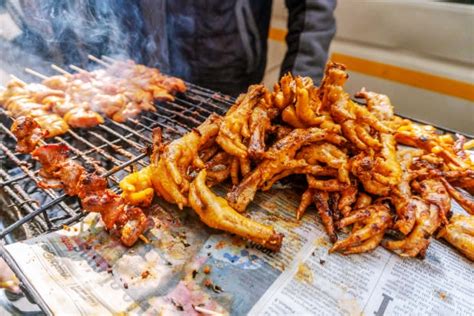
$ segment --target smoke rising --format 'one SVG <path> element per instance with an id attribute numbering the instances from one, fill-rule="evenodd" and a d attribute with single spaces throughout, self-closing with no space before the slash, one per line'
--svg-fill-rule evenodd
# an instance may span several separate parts
<path id="1" fill-rule="evenodd" d="M 62 65 L 74 64 L 83 67 L 91 68 L 97 65 L 88 61 L 87 54 L 106 55 L 123 58 L 129 58 L 141 63 L 144 63 L 143 47 L 146 43 L 144 33 L 144 24 L 138 2 L 122 0 L 79 0 L 75 1 L 33 0 L 19 0 L 16 5 L 11 1 L 7 1 L 7 10 L 22 30 L 22 34 L 10 42 L 24 52 L 15 52 L 19 60 L 15 62 L 22 69 L 26 66 L 39 69 L 28 62 L 32 55 L 51 63 Z M 0 57 L 1 62 L 6 63 L 7 56 Z M 0 39 L 4 46 L 9 44 Z"/>

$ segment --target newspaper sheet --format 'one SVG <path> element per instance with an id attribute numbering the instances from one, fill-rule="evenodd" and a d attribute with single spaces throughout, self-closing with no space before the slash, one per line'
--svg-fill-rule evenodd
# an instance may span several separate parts
<path id="1" fill-rule="evenodd" d="M 473 293 L 474 289 L 474 263 L 463 257 L 451 247 L 433 238 L 424 260 L 409 258 L 402 258 L 380 247 L 373 252 L 359 255 L 345 256 L 337 254 L 328 255 L 329 243 L 322 234 L 315 242 L 310 241 L 303 247 L 300 255 L 270 288 L 250 312 L 251 315 L 308 315 L 312 314 L 325 315 L 414 315 L 474 315 Z M 461 212 L 460 207 L 453 203 L 453 212 Z"/>
<path id="2" fill-rule="evenodd" d="M 448 246 L 433 239 L 425 260 L 402 259 L 381 248 L 369 254 L 346 256 L 335 254 L 328 255 L 329 242 L 314 212 L 308 212 L 301 223 L 295 220 L 294 212 L 300 197 L 293 191 L 276 189 L 266 193 L 258 194 L 248 213 L 253 219 L 276 226 L 277 230 L 285 234 L 282 250 L 276 254 L 236 237 L 206 228 L 191 211 L 179 211 L 174 207 L 163 202 L 152 211 L 156 226 L 147 235 L 151 242 L 147 244 L 141 242 L 128 250 L 104 231 L 97 217 L 92 214 L 75 226 L 30 240 L 5 246 L 7 253 L 16 263 L 52 314 L 99 315 L 123 313 L 140 314 L 196 314 L 200 311 L 213 311 L 223 315 L 251 315 L 360 314 L 391 315 L 406 314 L 446 314 L 474 315 L 472 300 L 474 289 L 474 265 Z"/>

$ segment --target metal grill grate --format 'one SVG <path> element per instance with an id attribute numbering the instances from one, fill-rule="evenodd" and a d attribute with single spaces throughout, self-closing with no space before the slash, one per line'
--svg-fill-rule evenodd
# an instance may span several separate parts
<path id="1" fill-rule="evenodd" d="M 174 139 L 201 123 L 212 113 L 224 114 L 234 101 L 231 97 L 188 83 L 186 93 L 177 95 L 174 102 L 156 103 L 157 112 L 142 112 L 139 116 L 124 123 L 119 123 L 106 118 L 105 123 L 93 128 L 71 130 L 66 134 L 46 141 L 50 143 L 57 142 L 65 144 L 71 148 L 72 159 L 76 159 L 91 171 L 94 171 L 106 177 L 112 190 L 119 192 L 118 182 L 136 167 L 140 168 L 147 165 L 148 161 L 146 154 L 147 145 L 151 145 L 152 128 L 161 127 L 165 140 Z M 16 139 L 9 129 L 13 121 L 0 109 L 0 198 L 7 205 L 1 205 L 3 219 L 7 215 L 13 219 L 7 227 L 0 232 L 0 239 L 8 237 L 7 242 L 13 234 L 14 239 L 27 239 L 39 234 L 55 230 L 79 220 L 84 214 L 76 197 L 71 197 L 57 190 L 41 188 L 38 184 L 40 180 L 38 176 L 40 165 L 29 156 L 15 152 Z"/>

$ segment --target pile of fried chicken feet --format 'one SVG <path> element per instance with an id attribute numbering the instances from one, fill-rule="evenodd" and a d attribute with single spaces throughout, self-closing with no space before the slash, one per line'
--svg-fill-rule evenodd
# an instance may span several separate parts
<path id="1" fill-rule="evenodd" d="M 329 61 L 320 88 L 315 86 L 310 78 L 285 75 L 270 93 L 263 85 L 252 85 L 246 94 L 240 96 L 224 117 L 212 115 L 200 126 L 180 138 L 168 143 L 162 143 L 159 130 L 155 131 L 154 150 L 149 166 L 124 178 L 120 184 L 123 199 L 132 205 L 145 206 L 150 204 L 155 194 L 180 208 L 191 206 L 208 226 L 236 234 L 274 250 L 280 249 L 283 236 L 269 226 L 258 223 L 242 215 L 258 190 L 269 190 L 276 181 L 288 176 L 298 174 L 306 179 L 306 188 L 295 216 L 300 219 L 309 205 L 314 204 L 330 240 L 334 243 L 330 251 L 348 254 L 367 252 L 376 248 L 379 244 L 401 256 L 410 257 L 424 257 L 432 236 L 443 238 L 473 261 L 474 254 L 474 203 L 468 195 L 474 194 L 474 164 L 466 150 L 473 145 L 463 137 L 438 134 L 433 127 L 420 125 L 394 115 L 393 108 L 387 96 L 361 89 L 355 96 L 365 100 L 366 106 L 354 102 L 343 88 L 348 76 L 344 65 Z M 230 178 L 233 186 L 225 198 L 217 196 L 209 188 Z M 455 200 L 471 215 L 451 214 L 451 199 Z"/>

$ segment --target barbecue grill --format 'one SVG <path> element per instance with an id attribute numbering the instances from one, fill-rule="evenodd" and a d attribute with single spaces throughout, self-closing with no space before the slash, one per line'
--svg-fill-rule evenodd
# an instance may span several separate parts
<path id="1" fill-rule="evenodd" d="M 177 95 L 174 101 L 155 103 L 156 112 L 142 112 L 138 117 L 119 123 L 108 118 L 101 125 L 87 129 L 71 129 L 64 135 L 44 140 L 43 143 L 63 143 L 71 149 L 72 159 L 76 159 L 87 168 L 107 178 L 111 189 L 119 194 L 119 181 L 136 168 L 141 168 L 148 165 L 148 154 L 152 139 L 152 130 L 158 127 L 162 129 L 165 141 L 175 139 L 203 122 L 211 113 L 224 114 L 234 102 L 234 98 L 222 94 L 187 82 L 187 92 Z M 40 179 L 38 173 L 41 166 L 28 155 L 15 152 L 16 138 L 9 130 L 13 121 L 4 111 L 0 109 L 0 202 L 0 207 L 6 220 L 10 219 L 10 225 L 0 231 L 0 238 L 7 243 L 17 240 L 27 239 L 63 228 L 78 221 L 87 214 L 82 211 L 79 199 L 56 190 L 43 188 L 39 185 Z M 25 293 L 41 304 L 35 291 L 21 271 L 7 255 L 5 259 L 20 279 Z M 444 132 L 454 132 L 453 130 L 437 127 Z"/>
<path id="2" fill-rule="evenodd" d="M 64 135 L 44 140 L 45 143 L 63 143 L 71 149 L 72 159 L 76 159 L 88 169 L 106 177 L 112 190 L 119 192 L 118 184 L 121 179 L 136 168 L 141 168 L 148 164 L 147 153 L 152 140 L 151 133 L 154 128 L 161 127 L 165 141 L 175 139 L 201 123 L 212 113 L 223 114 L 233 103 L 233 98 L 187 82 L 187 92 L 177 95 L 173 102 L 156 102 L 156 112 L 142 112 L 138 117 L 119 123 L 107 118 L 104 123 L 94 128 L 70 130 Z M 13 121 L 4 111 L 0 109 L 0 206 L 4 220 L 10 224 L 0 232 L 0 238 L 9 243 L 15 240 L 29 239 L 38 235 L 54 231 L 76 222 L 86 215 L 82 210 L 78 198 L 65 195 L 62 191 L 42 188 L 37 184 L 41 181 L 38 172 L 41 166 L 28 155 L 20 154 L 15 151 L 16 141 L 15 136 L 9 131 Z M 9 258 L 5 258 L 24 285 L 27 284 L 20 271 L 13 266 Z M 31 287 L 26 286 L 25 291 L 34 297 Z"/>
<path id="3" fill-rule="evenodd" d="M 95 128 L 82 130 L 70 130 L 67 134 L 47 140 L 47 142 L 60 142 L 71 148 L 73 159 L 77 159 L 92 171 L 96 172 L 108 178 L 110 187 L 117 192 L 119 180 L 136 166 L 147 166 L 147 145 L 151 145 L 151 131 L 157 127 L 162 128 L 165 140 L 172 140 L 201 123 L 213 112 L 223 114 L 232 103 L 232 98 L 192 84 L 187 83 L 188 91 L 184 94 L 178 95 L 174 102 L 157 103 L 156 112 L 142 113 L 139 117 L 129 120 L 125 123 L 119 123 L 110 119 Z M 12 202 L 5 208 L 23 216 L 0 233 L 0 238 L 4 238 L 20 227 L 24 228 L 24 238 L 30 238 L 39 234 L 59 229 L 80 219 L 84 214 L 76 197 L 67 196 L 51 189 L 44 189 L 37 185 L 40 181 L 38 175 L 39 165 L 27 155 L 15 153 L 16 139 L 9 129 L 13 121 L 1 110 L 0 115 L 0 151 L 2 162 L 0 173 L 0 187 Z"/>

